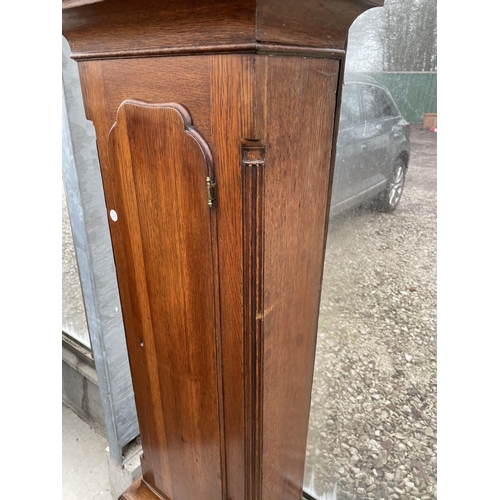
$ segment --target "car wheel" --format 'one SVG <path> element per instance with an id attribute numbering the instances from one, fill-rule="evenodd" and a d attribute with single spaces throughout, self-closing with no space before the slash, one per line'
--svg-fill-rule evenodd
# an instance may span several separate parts
<path id="1" fill-rule="evenodd" d="M 395 210 L 399 203 L 403 192 L 406 171 L 405 164 L 400 158 L 395 163 L 392 177 L 388 183 L 380 201 L 379 207 L 384 212 L 391 212 Z"/>

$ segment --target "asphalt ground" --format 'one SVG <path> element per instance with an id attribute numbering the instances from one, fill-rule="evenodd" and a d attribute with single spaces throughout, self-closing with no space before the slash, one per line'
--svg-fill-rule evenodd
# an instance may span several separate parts
<path id="1" fill-rule="evenodd" d="M 411 131 L 412 152 L 402 199 L 395 212 L 388 214 L 377 212 L 366 206 L 331 219 L 325 261 L 305 473 L 305 490 L 319 499 L 389 499 L 428 500 L 436 497 L 437 458 L 436 439 L 437 314 L 436 307 L 437 202 L 436 175 L 437 134 L 414 126 Z"/>

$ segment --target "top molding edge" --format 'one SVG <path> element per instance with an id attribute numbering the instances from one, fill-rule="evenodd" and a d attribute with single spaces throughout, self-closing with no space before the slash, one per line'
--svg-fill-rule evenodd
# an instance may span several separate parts
<path id="1" fill-rule="evenodd" d="M 343 57 L 348 30 L 354 20 L 362 13 L 370 8 L 384 5 L 382 0 L 258 0 L 172 0 L 168 2 L 158 0 L 62 0 L 63 33 L 69 43 L 75 59 L 98 59 L 120 57 L 140 57 L 186 53 L 217 52 L 217 48 L 231 47 L 230 52 L 272 52 L 265 47 L 282 47 L 278 52 L 292 54 L 307 51 L 314 57 Z M 289 52 L 286 47 L 294 49 Z"/>

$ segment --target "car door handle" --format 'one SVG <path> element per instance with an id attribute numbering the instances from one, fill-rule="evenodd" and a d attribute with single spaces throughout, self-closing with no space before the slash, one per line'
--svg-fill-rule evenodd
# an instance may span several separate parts
<path id="1" fill-rule="evenodd" d="M 364 143 L 360 145 L 360 149 L 363 151 L 365 151 L 368 147 L 369 146 L 365 143 Z"/>

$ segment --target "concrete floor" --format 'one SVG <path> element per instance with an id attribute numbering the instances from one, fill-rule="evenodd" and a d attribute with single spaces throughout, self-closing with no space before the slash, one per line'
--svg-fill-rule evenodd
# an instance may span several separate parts
<path id="1" fill-rule="evenodd" d="M 113 500 L 110 492 L 106 449 L 107 443 L 105 437 L 98 433 L 71 410 L 63 404 L 62 411 L 62 500 Z"/>

